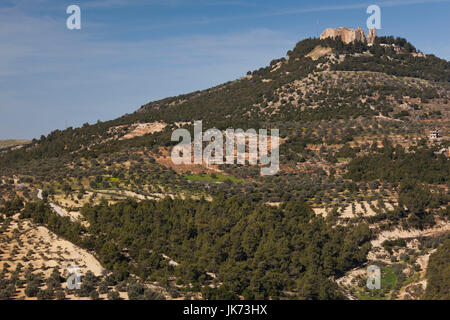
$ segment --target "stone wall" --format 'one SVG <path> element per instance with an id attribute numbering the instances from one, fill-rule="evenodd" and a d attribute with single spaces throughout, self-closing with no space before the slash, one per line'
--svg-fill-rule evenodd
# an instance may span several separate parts
<path id="1" fill-rule="evenodd" d="M 340 28 L 328 28 L 321 34 L 320 39 L 330 38 L 340 38 L 345 43 L 350 43 L 354 41 L 362 41 L 367 40 L 368 44 L 373 44 L 374 40 L 376 36 L 376 29 L 370 29 L 366 39 L 365 34 L 361 27 L 356 28 L 358 29 L 353 29 L 345 27 Z"/>

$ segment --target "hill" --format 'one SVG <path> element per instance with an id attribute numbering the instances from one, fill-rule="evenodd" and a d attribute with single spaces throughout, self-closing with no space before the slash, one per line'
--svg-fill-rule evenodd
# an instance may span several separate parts
<path id="1" fill-rule="evenodd" d="M 376 37 L 370 44 L 365 41 L 343 42 L 340 38 L 308 39 L 301 41 L 283 57 L 238 79 L 212 88 L 147 103 L 134 112 L 113 120 L 54 132 L 33 141 L 19 150 L 9 150 L 0 154 L 0 209 L 4 231 L 15 216 L 35 225 L 42 224 L 59 236 L 92 253 L 111 274 L 116 289 L 129 290 L 132 297 L 162 297 L 142 286 L 152 286 L 168 297 L 279 299 L 339 299 L 347 297 L 362 299 L 416 299 L 424 297 L 428 257 L 436 265 L 435 248 L 449 236 L 448 208 L 450 89 L 450 63 L 431 55 L 423 55 L 404 38 Z M 192 131 L 195 120 L 203 120 L 203 128 L 234 129 L 264 128 L 280 130 L 280 170 L 275 176 L 261 176 L 258 165 L 237 165 L 173 164 L 169 156 L 175 143 L 171 141 L 172 132 L 179 127 Z M 369 264 L 379 265 L 382 270 L 382 291 L 371 291 L 365 287 L 365 267 Z M 61 218 L 52 210 L 52 205 L 61 207 L 69 215 Z M 38 198 L 38 189 L 43 190 L 43 200 Z M 429 135 L 438 129 L 440 137 Z M 439 295 L 439 289 L 426 297 Z M 92 285 L 86 291 L 98 290 Z"/>

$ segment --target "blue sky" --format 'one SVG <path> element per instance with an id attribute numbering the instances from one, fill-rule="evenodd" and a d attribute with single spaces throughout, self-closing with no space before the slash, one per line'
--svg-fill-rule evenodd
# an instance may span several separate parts
<path id="1" fill-rule="evenodd" d="M 39 137 L 56 129 L 113 119 L 126 113 L 131 113 L 149 101 L 210 87 L 242 76 L 248 71 L 267 65 L 272 59 L 281 57 L 299 41 L 308 37 L 317 37 L 327 27 L 366 27 L 366 8 L 372 4 L 380 5 L 382 12 L 382 29 L 377 33 L 405 37 L 420 50 L 450 60 L 450 43 L 448 33 L 450 29 L 450 0 L 345 1 L 236 0 L 0 0 L 0 139 Z M 71 3 L 81 7 L 82 30 L 68 30 L 66 26 L 66 9 Z"/>

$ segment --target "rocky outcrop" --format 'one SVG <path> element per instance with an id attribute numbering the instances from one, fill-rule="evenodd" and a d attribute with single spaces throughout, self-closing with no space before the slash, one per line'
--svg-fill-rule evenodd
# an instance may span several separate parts
<path id="1" fill-rule="evenodd" d="M 370 28 L 369 33 L 366 38 L 368 44 L 373 44 L 377 35 L 377 30 L 375 29 L 371 29 Z"/>
<path id="2" fill-rule="evenodd" d="M 373 44 L 374 40 L 376 36 L 376 29 L 370 29 L 366 39 L 365 34 L 361 27 L 356 28 L 358 29 L 353 29 L 345 27 L 341 27 L 339 28 L 328 28 L 321 34 L 320 39 L 331 38 L 339 38 L 345 43 L 350 43 L 356 41 L 362 41 L 367 40 L 368 44 Z"/>

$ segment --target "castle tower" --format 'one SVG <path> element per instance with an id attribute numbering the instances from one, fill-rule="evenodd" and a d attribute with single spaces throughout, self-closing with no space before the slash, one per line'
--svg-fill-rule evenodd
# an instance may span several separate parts
<path id="1" fill-rule="evenodd" d="M 357 29 L 353 29 L 344 27 L 338 28 L 328 28 L 321 34 L 320 39 L 333 38 L 339 38 L 345 43 L 350 43 L 356 41 L 362 41 L 367 40 L 368 44 L 373 44 L 376 36 L 376 29 L 369 29 L 369 33 L 366 38 L 363 28 L 359 27 Z"/>
<path id="2" fill-rule="evenodd" d="M 374 44 L 375 39 L 377 35 L 377 30 L 375 29 L 370 29 L 366 39 L 367 39 L 367 43 L 370 44 Z"/>

